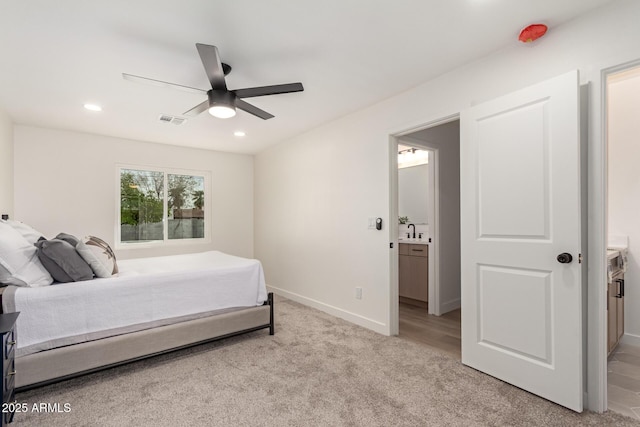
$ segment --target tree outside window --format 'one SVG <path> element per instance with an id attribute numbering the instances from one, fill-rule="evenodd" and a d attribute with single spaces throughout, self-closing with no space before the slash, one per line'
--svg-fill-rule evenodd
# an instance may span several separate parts
<path id="1" fill-rule="evenodd" d="M 204 177 L 188 175 L 182 175 L 168 174 L 168 239 L 200 238 L 204 238 Z"/>

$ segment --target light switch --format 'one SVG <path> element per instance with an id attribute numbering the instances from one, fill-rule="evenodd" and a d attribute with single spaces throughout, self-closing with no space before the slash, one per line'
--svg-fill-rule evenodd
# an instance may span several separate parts
<path id="1" fill-rule="evenodd" d="M 374 217 L 369 217 L 368 220 L 368 229 L 376 229 L 376 218 Z"/>

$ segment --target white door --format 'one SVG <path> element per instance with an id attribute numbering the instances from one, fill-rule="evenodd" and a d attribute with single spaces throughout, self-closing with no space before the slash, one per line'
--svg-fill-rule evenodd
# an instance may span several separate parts
<path id="1" fill-rule="evenodd" d="M 578 412 L 583 410 L 582 357 L 582 302 L 580 265 L 581 239 L 579 144 L 579 89 L 578 72 L 575 71 L 473 107 L 461 114 L 461 215 L 462 363 Z M 573 261 L 564 264 L 557 259 L 561 253 L 571 254 Z"/>

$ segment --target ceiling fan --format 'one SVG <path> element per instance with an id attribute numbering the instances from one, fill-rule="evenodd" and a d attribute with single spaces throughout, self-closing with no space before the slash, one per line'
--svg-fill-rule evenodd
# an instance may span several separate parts
<path id="1" fill-rule="evenodd" d="M 124 73 L 122 75 L 124 79 L 132 81 L 173 88 L 193 93 L 207 95 L 208 99 L 182 114 L 188 116 L 195 116 L 206 110 L 212 115 L 219 118 L 229 118 L 235 116 L 237 108 L 265 120 L 273 118 L 273 115 L 242 100 L 246 98 L 303 91 L 304 89 L 302 83 L 293 83 L 258 87 L 230 90 L 226 86 L 225 77 L 233 69 L 228 64 L 222 63 L 216 46 L 197 43 L 196 46 L 211 86 L 211 90 L 204 90 Z"/>

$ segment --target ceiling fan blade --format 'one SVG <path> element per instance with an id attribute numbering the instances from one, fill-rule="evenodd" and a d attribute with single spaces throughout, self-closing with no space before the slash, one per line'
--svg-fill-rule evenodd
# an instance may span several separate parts
<path id="1" fill-rule="evenodd" d="M 245 98 L 269 95 L 288 93 L 295 92 L 299 92 L 304 90 L 302 83 L 289 83 L 291 84 L 286 84 L 266 86 L 233 90 L 232 92 L 234 92 L 238 98 Z"/>
<path id="2" fill-rule="evenodd" d="M 130 81 L 140 83 L 148 84 L 161 87 L 168 87 L 184 91 L 191 93 L 200 94 L 207 94 L 207 91 L 200 89 L 176 84 L 148 78 L 129 74 L 125 73 L 122 73 L 123 78 Z"/>
<path id="3" fill-rule="evenodd" d="M 222 65 L 216 45 L 214 46 L 197 43 L 196 46 L 212 88 L 216 90 L 227 90 L 224 71 Z"/>
<path id="4" fill-rule="evenodd" d="M 273 115 L 246 102 L 240 99 L 236 99 L 236 107 L 244 111 L 263 119 L 266 120 L 274 117 Z"/>
<path id="5" fill-rule="evenodd" d="M 201 113 L 209 108 L 209 100 L 207 99 L 201 103 L 184 113 L 183 114 L 184 116 L 188 116 L 192 117 L 197 115 Z"/>

